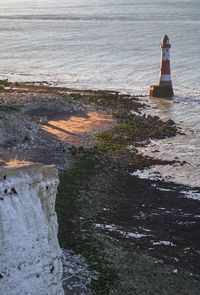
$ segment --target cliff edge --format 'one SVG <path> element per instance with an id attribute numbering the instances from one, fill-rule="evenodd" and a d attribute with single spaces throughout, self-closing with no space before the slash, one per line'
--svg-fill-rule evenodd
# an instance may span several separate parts
<path id="1" fill-rule="evenodd" d="M 57 216 L 55 212 L 55 204 L 58 181 L 57 169 L 53 166 L 44 166 L 37 164 L 30 164 L 28 165 L 0 167 L 0 283 L 1 295 L 23 295 L 27 294 L 34 295 L 63 295 L 62 282 L 62 274 L 63 272 L 61 258 L 61 252 L 57 237 L 58 229 Z"/>

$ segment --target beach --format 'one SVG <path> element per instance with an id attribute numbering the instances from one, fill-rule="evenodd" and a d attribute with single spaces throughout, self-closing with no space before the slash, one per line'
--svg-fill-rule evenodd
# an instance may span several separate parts
<path id="1" fill-rule="evenodd" d="M 10 160 L 36 162 L 56 165 L 60 170 L 60 185 L 58 191 L 56 208 L 59 224 L 59 239 L 61 247 L 75 252 L 65 254 L 74 266 L 74 255 L 83 255 L 90 269 L 96 272 L 96 275 L 88 273 L 87 267 L 80 267 L 80 259 L 76 258 L 73 280 L 70 273 L 65 272 L 64 285 L 66 294 L 84 293 L 105 294 L 146 294 L 147 289 L 153 294 L 166 294 L 198 294 L 199 288 L 199 215 L 198 200 L 192 200 L 187 197 L 195 188 L 165 180 L 159 172 L 150 175 L 140 172 L 153 167 L 165 166 L 174 167 L 183 167 L 187 164 L 181 159 L 170 159 L 150 157 L 137 151 L 145 148 L 151 140 L 157 141 L 177 138 L 181 131 L 171 119 L 163 123 L 157 115 L 150 115 L 150 110 L 141 98 L 117 92 L 67 89 L 16 83 L 10 84 L 8 89 L 0 95 L 1 105 L 1 123 L 3 118 L 10 122 L 16 122 L 17 126 L 7 125 L 7 134 L 15 134 L 11 141 L 5 140 L 1 148 L 1 161 Z M 80 268 L 84 275 L 89 279 L 80 279 Z M 19 133 L 15 131 L 16 126 L 21 129 Z M 196 187 L 196 194 L 200 190 Z M 148 114 L 144 115 L 146 109 Z"/>
<path id="2" fill-rule="evenodd" d="M 7 78 L 11 81 L 29 82 L 36 85 L 47 85 L 74 89 L 112 91 L 112 90 L 132 95 L 145 96 L 144 103 L 151 105 L 149 113 L 153 107 L 155 113 L 164 120 L 172 119 L 181 127 L 186 135 L 172 141 L 160 141 L 153 150 L 160 150 L 162 157 L 169 159 L 180 156 L 189 163 L 181 170 L 163 168 L 159 170 L 163 177 L 171 177 L 171 180 L 194 186 L 199 186 L 198 174 L 200 161 L 199 154 L 200 143 L 199 116 L 200 107 L 199 98 L 199 69 L 198 65 L 199 47 L 198 35 L 199 23 L 199 4 L 198 0 L 178 2 L 173 0 L 168 3 L 164 3 L 160 0 L 156 0 L 155 5 L 144 0 L 115 1 L 111 0 L 94 1 L 86 0 L 68 1 L 58 0 L 55 7 L 50 0 L 46 0 L 41 4 L 38 0 L 33 2 L 29 0 L 10 1 L 2 0 L 0 6 L 1 37 L 3 41 L 0 47 L 1 56 L 0 65 L 0 73 L 1 79 Z M 165 32 L 169 36 L 171 44 L 171 70 L 172 80 L 175 97 L 171 100 L 161 100 L 149 99 L 149 86 L 157 83 L 160 63 L 160 41 Z M 147 154 L 151 151 L 147 150 Z"/>

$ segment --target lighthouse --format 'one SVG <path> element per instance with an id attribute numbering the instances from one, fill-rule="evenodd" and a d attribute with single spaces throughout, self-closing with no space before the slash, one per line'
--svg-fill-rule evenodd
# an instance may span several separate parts
<path id="1" fill-rule="evenodd" d="M 173 90 L 171 78 L 170 58 L 170 52 L 171 44 L 169 43 L 169 39 L 167 35 L 165 35 L 162 40 L 161 45 L 161 67 L 160 71 L 159 84 L 155 86 L 155 85 L 150 86 L 150 96 L 157 97 L 171 97 L 174 95 Z"/>

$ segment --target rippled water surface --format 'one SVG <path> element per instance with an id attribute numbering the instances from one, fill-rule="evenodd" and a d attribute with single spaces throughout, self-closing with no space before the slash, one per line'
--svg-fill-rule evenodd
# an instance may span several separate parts
<path id="1" fill-rule="evenodd" d="M 150 105 L 157 107 L 157 112 L 164 118 L 171 118 L 180 124 L 186 131 L 186 135 L 164 143 L 159 142 L 162 156 L 167 152 L 169 157 L 182 157 L 189 162 L 188 167 L 181 177 L 188 179 L 185 174 L 192 167 L 188 184 L 192 181 L 194 175 L 198 180 L 200 157 L 199 153 L 200 147 L 200 121 L 199 117 L 200 105 L 200 85 L 199 81 L 200 71 L 199 63 L 200 57 L 200 4 L 199 0 L 164 1 L 160 0 L 151 1 L 143 0 L 49 0 L 0 0 L 0 74 L 12 80 L 34 81 L 41 80 L 56 81 L 67 86 L 88 88 L 115 89 L 140 94 L 148 94 L 149 85 L 157 81 L 159 72 L 160 40 L 164 33 L 169 34 L 172 45 L 172 73 L 174 88 L 177 97 L 172 101 L 149 100 Z M 172 173 L 181 173 L 176 171 Z"/>
<path id="2" fill-rule="evenodd" d="M 84 87 L 121 89 L 136 92 L 148 92 L 149 84 L 157 80 L 159 67 L 160 50 L 159 46 L 161 37 L 164 33 L 168 33 L 172 43 L 172 54 L 173 78 L 176 91 L 180 94 L 199 94 L 200 90 L 199 79 L 200 68 L 199 70 L 200 44 L 199 38 L 200 18 L 200 4 L 199 0 L 187 1 L 183 0 L 179 1 L 172 0 L 168 1 L 157 0 L 153 1 L 141 0 L 43 0 L 0 0 L 0 34 L 1 38 L 0 49 L 0 72 L 12 75 L 17 73 L 17 79 L 29 80 L 36 79 L 59 81 L 71 86 Z"/>
<path id="3" fill-rule="evenodd" d="M 144 111 L 146 113 L 159 115 L 164 120 L 173 119 L 181 128 L 181 135 L 179 135 L 174 138 L 169 138 L 162 140 L 152 141 L 150 145 L 141 149 L 141 151 L 148 155 L 168 160 L 177 160 L 183 163 L 184 161 L 184 165 L 177 164 L 172 166 L 173 165 L 156 166 L 150 169 L 150 172 L 158 172 L 170 181 L 172 181 L 196 187 L 200 187 L 200 111 L 200 99 L 189 97 L 174 97 L 174 99 L 163 99 L 151 98 L 145 99 L 152 107 Z"/>

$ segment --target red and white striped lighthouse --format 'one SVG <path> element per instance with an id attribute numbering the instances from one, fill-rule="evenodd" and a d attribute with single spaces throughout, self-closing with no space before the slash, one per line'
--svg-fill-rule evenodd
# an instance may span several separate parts
<path id="1" fill-rule="evenodd" d="M 170 59 L 170 52 L 171 44 L 169 43 L 169 39 L 167 35 L 166 34 L 162 40 L 161 47 L 161 67 L 160 72 L 159 85 L 157 86 L 150 86 L 150 94 L 151 96 L 160 97 L 170 97 L 174 95 L 173 90 L 171 78 Z"/>

